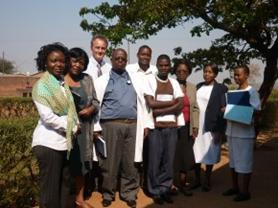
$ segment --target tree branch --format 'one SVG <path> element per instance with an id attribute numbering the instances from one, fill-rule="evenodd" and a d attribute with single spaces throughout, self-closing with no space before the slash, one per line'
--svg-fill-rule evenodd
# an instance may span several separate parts
<path id="1" fill-rule="evenodd" d="M 261 51 L 265 57 L 268 51 L 267 47 L 261 42 L 263 42 L 262 40 L 258 40 L 258 38 L 253 37 L 246 32 L 243 31 L 236 28 L 231 28 L 220 22 L 215 19 L 217 18 L 211 18 L 204 12 L 200 13 L 199 14 L 200 18 L 212 25 L 215 28 L 223 30 L 231 34 L 235 37 L 245 40 L 247 43 L 251 45 L 251 47 L 255 48 L 260 51 Z"/>

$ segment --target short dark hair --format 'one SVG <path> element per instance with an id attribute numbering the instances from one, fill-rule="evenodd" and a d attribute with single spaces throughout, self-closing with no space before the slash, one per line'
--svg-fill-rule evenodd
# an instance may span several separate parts
<path id="1" fill-rule="evenodd" d="M 120 51 L 124 52 L 127 57 L 127 52 L 122 48 L 117 48 L 112 50 L 112 55 L 111 57 L 112 59 L 116 51 Z"/>
<path id="2" fill-rule="evenodd" d="M 248 66 L 246 65 L 238 65 L 240 66 L 236 66 L 234 70 L 239 69 L 240 69 L 240 68 L 244 70 L 244 71 L 248 76 L 250 74 L 250 70 Z"/>
<path id="3" fill-rule="evenodd" d="M 103 35 L 99 34 L 97 34 L 93 36 L 91 40 L 91 46 L 92 46 L 94 41 L 97 39 L 99 39 L 105 42 L 106 43 L 106 47 L 108 47 L 108 42 L 107 38 Z"/>
<path id="4" fill-rule="evenodd" d="M 152 49 L 147 45 L 143 45 L 139 47 L 137 54 L 138 54 L 142 51 L 140 50 L 146 49 L 150 50 L 151 54 L 152 53 Z"/>
<path id="5" fill-rule="evenodd" d="M 219 69 L 217 65 L 213 63 L 207 63 L 206 65 L 205 63 L 203 70 L 207 67 L 210 67 L 215 75 L 216 77 L 218 75 Z"/>
<path id="6" fill-rule="evenodd" d="M 42 46 L 38 52 L 37 53 L 37 58 L 35 58 L 36 63 L 38 71 L 45 71 L 47 70 L 46 66 L 47 60 L 48 55 L 54 51 L 59 51 L 63 53 L 65 57 L 65 68 L 67 68 L 69 64 L 68 48 L 63 45 L 62 43 L 58 42 L 50 44 L 49 44 Z"/>
<path id="7" fill-rule="evenodd" d="M 89 62 L 89 59 L 87 54 L 83 49 L 76 47 L 69 50 L 69 57 L 72 58 L 80 58 L 84 59 L 84 67 L 83 71 L 86 70 Z"/>
<path id="8" fill-rule="evenodd" d="M 174 65 L 173 69 L 173 73 L 176 73 L 177 68 L 181 65 L 185 65 L 187 68 L 189 72 L 190 75 L 192 72 L 192 67 L 190 62 L 186 59 L 178 59 Z"/>
<path id="9" fill-rule="evenodd" d="M 167 60 L 171 63 L 170 57 L 166 54 L 162 54 L 158 56 L 156 63 L 158 63 L 158 61 L 162 59 L 166 59 Z"/>

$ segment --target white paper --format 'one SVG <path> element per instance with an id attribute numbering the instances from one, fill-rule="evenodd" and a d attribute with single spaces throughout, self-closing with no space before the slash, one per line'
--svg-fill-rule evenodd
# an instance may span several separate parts
<path id="1" fill-rule="evenodd" d="M 172 114 L 168 115 L 160 116 L 156 117 L 156 122 L 176 122 L 176 116 L 174 114 L 170 115 Z M 156 98 L 159 101 L 172 101 L 173 99 L 173 95 L 167 94 L 158 94 Z"/>
<path id="2" fill-rule="evenodd" d="M 100 135 L 95 141 L 95 148 L 98 152 L 99 153 L 105 158 L 107 157 L 107 152 L 105 139 L 104 141 L 103 139 Z"/>

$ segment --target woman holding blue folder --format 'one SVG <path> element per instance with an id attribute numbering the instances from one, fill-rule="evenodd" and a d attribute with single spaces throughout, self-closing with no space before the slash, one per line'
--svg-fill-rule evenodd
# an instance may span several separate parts
<path id="1" fill-rule="evenodd" d="M 229 163 L 231 171 L 232 181 L 232 187 L 223 193 L 224 196 L 229 196 L 236 195 L 233 201 L 245 201 L 250 199 L 249 186 L 250 181 L 252 172 L 253 162 L 253 153 L 255 138 L 256 137 L 254 123 L 254 113 L 253 116 L 253 121 L 249 124 L 238 121 L 227 120 L 227 125 L 226 134 L 228 138 L 229 150 L 229 157 L 230 161 Z M 255 112 L 260 109 L 260 101 L 258 92 L 254 88 L 249 85 L 247 80 L 249 75 L 249 68 L 246 66 L 237 66 L 234 71 L 234 77 L 235 81 L 238 85 L 238 92 L 248 92 L 248 97 L 250 106 L 254 108 Z M 242 177 L 242 184 L 239 184 L 239 177 Z"/>

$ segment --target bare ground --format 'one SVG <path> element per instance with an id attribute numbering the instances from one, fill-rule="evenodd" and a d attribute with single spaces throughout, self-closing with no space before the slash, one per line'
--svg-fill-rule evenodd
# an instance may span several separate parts
<path id="1" fill-rule="evenodd" d="M 212 190 L 209 192 L 203 192 L 199 189 L 197 189 L 192 197 L 186 197 L 180 194 L 180 195 L 174 197 L 174 203 L 170 205 L 169 204 L 159 205 L 153 203 L 153 200 L 145 195 L 141 189 L 138 195 L 137 206 L 139 208 L 157 208 L 161 207 L 168 208 L 236 208 L 278 208 L 278 130 L 274 131 L 263 132 L 258 136 L 255 152 L 255 161 L 251 184 L 250 187 L 252 199 L 244 202 L 234 202 L 231 197 L 225 197 L 220 194 L 230 186 L 231 182 L 228 163 L 228 155 L 227 151 L 223 149 L 222 154 L 221 161 L 214 169 L 212 176 Z M 96 208 L 101 208 L 101 194 L 94 192 L 88 202 Z M 127 207 L 126 203 L 120 200 L 117 193 L 116 200 L 112 203 L 111 208 L 123 208 Z"/>

